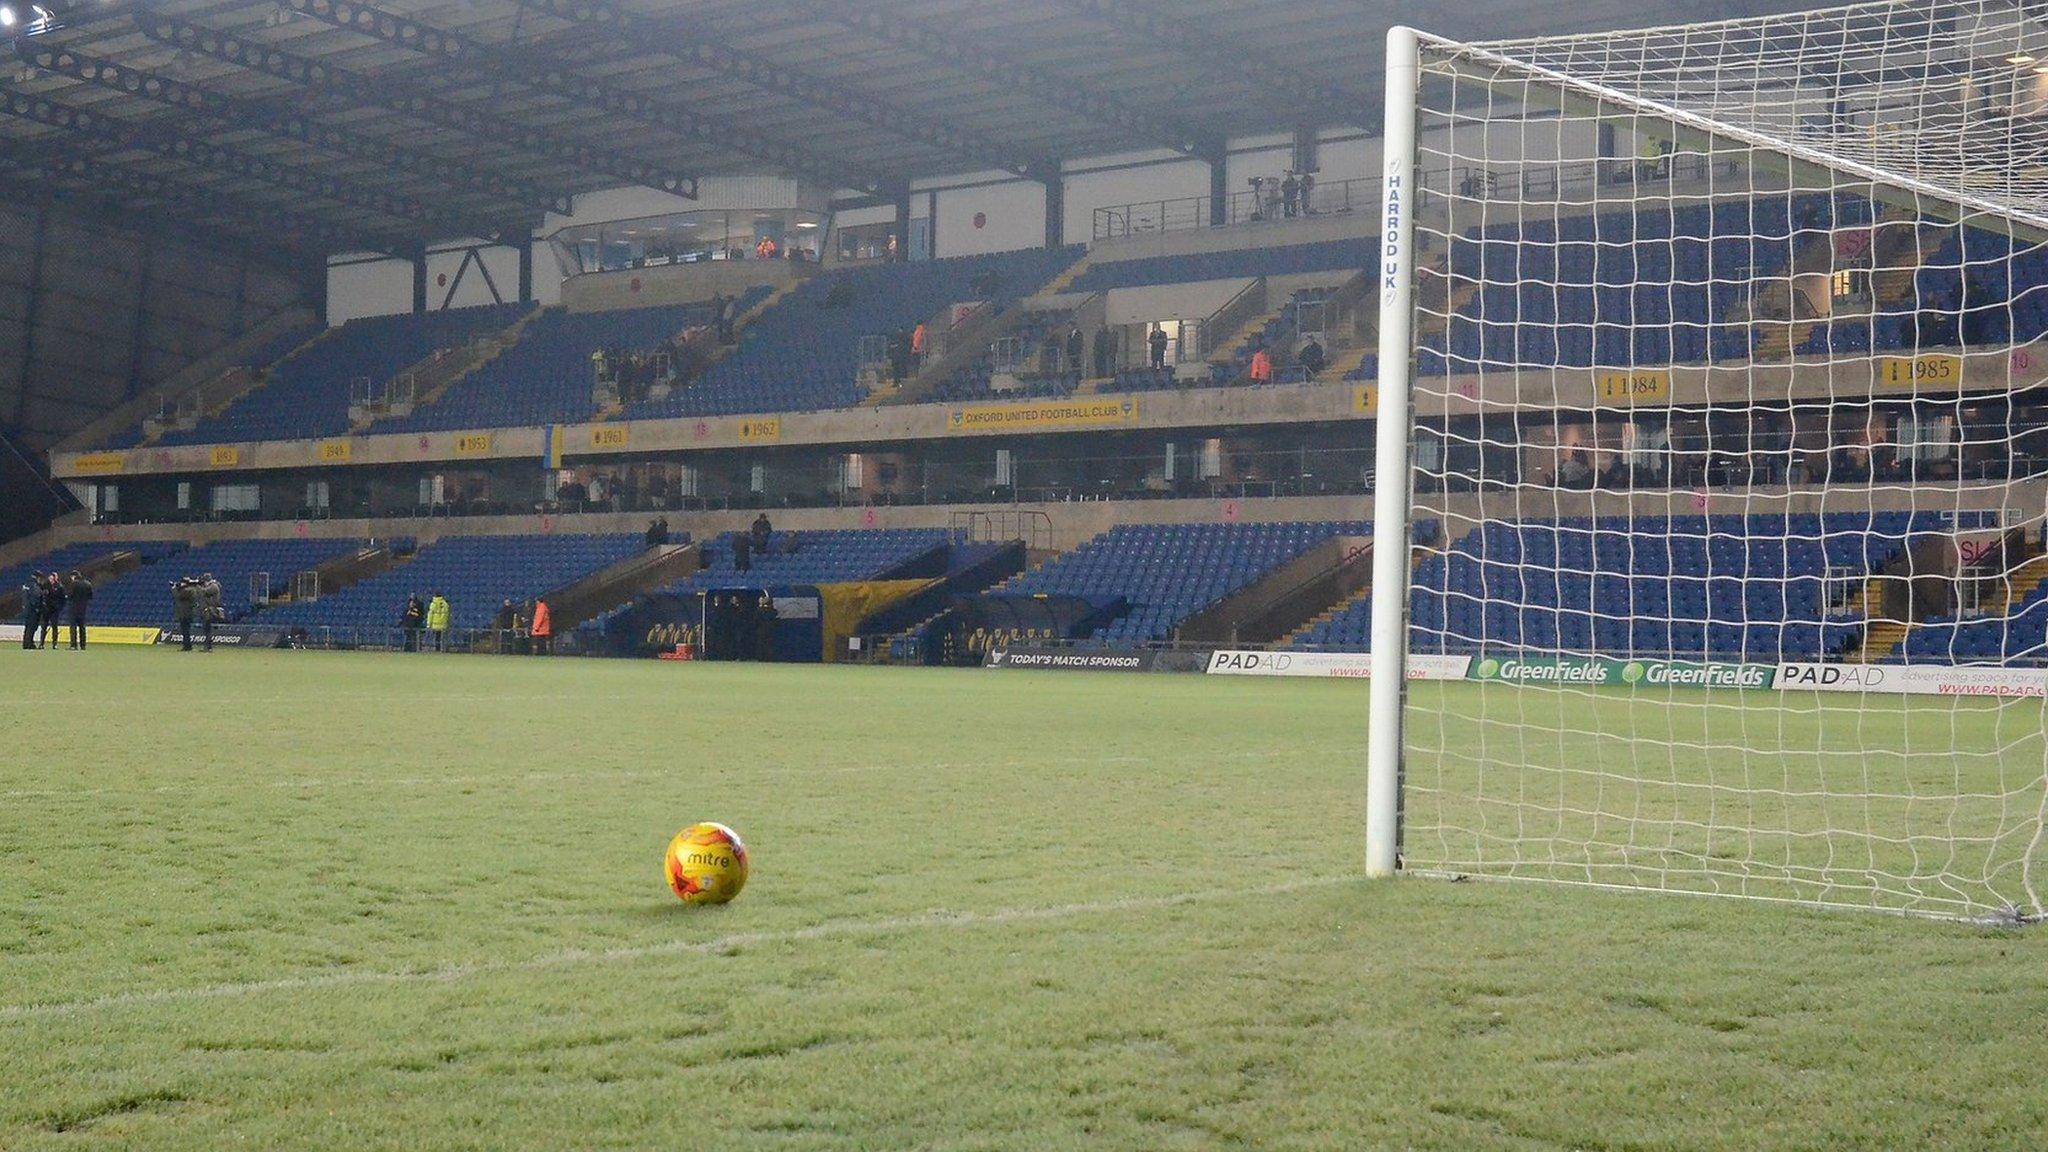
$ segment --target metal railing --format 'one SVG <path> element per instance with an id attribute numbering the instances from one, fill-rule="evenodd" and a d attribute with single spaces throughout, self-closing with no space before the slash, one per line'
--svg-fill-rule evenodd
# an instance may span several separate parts
<path id="1" fill-rule="evenodd" d="M 1209 195 L 1142 201 L 1094 210 L 1092 238 L 1098 240 L 1211 227 L 1217 225 L 1300 219 L 1377 210 L 1380 184 L 1375 178 L 1310 183 L 1305 196 L 1298 188 L 1291 200 L 1281 191 L 1281 181 L 1262 177 L 1258 187 L 1230 193 L 1221 198 L 1222 218 L 1216 218 L 1217 201 Z"/>

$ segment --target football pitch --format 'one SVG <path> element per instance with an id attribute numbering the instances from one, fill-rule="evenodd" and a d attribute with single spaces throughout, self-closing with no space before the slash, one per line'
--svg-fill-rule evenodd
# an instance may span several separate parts
<path id="1" fill-rule="evenodd" d="M 205 655 L 111 649 L 0 657 L 0 1148 L 542 1149 L 719 1146 L 753 1149 L 1602 1148 L 1612 1149 L 2035 1148 L 2048 1118 L 2048 941 L 2040 931 L 1544 885 L 1360 880 L 1366 684 L 1197 677 L 226 651 Z M 746 894 L 727 907 L 683 907 L 662 883 L 663 844 L 697 819 L 732 824 L 754 855 Z M 1497 730 L 1507 716 L 1472 716 L 1477 688 L 1452 685 L 1443 709 Z"/>

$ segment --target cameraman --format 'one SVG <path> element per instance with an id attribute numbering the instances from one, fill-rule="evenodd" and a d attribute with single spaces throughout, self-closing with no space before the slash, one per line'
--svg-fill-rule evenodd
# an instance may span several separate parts
<path id="1" fill-rule="evenodd" d="M 196 581 L 189 577 L 182 577 L 171 584 L 171 594 L 173 599 L 175 618 L 182 637 L 181 651 L 192 651 L 192 624 L 199 607 L 200 598 Z"/>
<path id="2" fill-rule="evenodd" d="M 213 633 L 215 622 L 225 620 L 221 586 L 211 573 L 204 573 L 200 579 L 198 589 L 204 632 L 204 651 L 211 651 L 214 639 Z"/>

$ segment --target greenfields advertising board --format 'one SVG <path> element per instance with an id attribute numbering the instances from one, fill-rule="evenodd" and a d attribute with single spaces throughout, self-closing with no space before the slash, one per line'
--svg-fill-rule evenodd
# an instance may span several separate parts
<path id="1" fill-rule="evenodd" d="M 1487 657 L 1473 659 L 1467 675 L 1474 680 L 1558 685 L 1768 689 L 1774 685 L 1776 669 L 1769 665 L 1537 656 Z"/>

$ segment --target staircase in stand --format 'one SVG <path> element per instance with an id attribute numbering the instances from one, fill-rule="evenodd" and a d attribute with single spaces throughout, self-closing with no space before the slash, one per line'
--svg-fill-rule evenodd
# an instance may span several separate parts
<path id="1" fill-rule="evenodd" d="M 1867 623 L 1860 643 L 1843 657 L 1850 663 L 1874 663 L 1892 655 L 1911 630 L 1912 622 L 1884 617 L 1884 592 L 1887 582 L 1897 577 L 1874 576 L 1865 580 L 1856 609 Z"/>
<path id="2" fill-rule="evenodd" d="M 525 331 L 545 310 L 532 307 L 504 330 L 474 339 L 459 348 L 440 349 L 399 373 L 392 379 L 397 380 L 410 376 L 413 382 L 413 397 L 407 413 L 435 404 L 455 385 L 497 358 L 523 338 Z M 352 415 L 351 432 L 362 432 L 377 421 L 401 413 L 369 412 Z"/>

